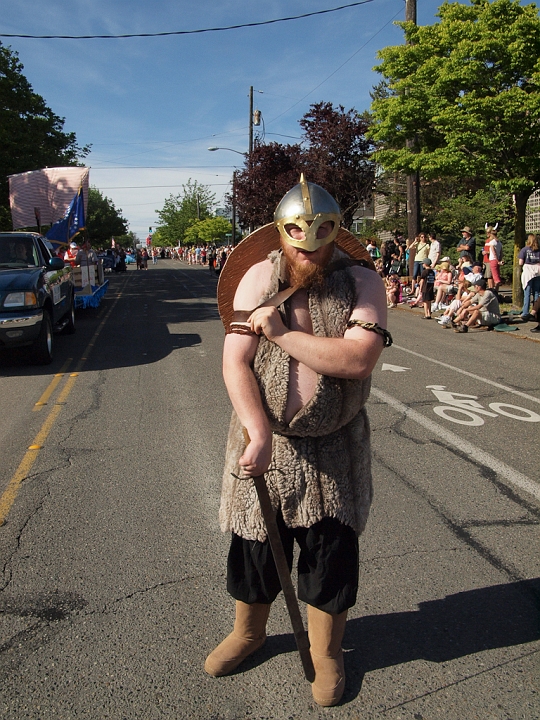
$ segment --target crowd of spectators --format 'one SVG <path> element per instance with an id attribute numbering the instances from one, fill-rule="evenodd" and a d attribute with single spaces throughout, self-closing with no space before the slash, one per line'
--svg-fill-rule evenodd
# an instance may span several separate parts
<path id="1" fill-rule="evenodd" d="M 485 226 L 486 237 L 478 256 L 476 240 L 471 227 L 465 226 L 461 231 L 462 237 L 456 248 L 457 261 L 452 262 L 449 256 L 441 257 L 441 244 L 434 233 L 421 233 L 412 240 L 405 240 L 398 232 L 392 240 L 384 241 L 379 248 L 376 240 L 371 240 L 366 246 L 378 272 L 385 280 L 388 308 L 395 308 L 401 303 L 423 308 L 423 319 L 431 320 L 434 313 L 442 313 L 436 318 L 443 328 L 454 328 L 456 332 L 465 333 L 471 328 L 481 326 L 490 328 L 501 323 L 501 317 L 499 289 L 501 284 L 500 267 L 503 263 L 502 244 L 498 237 L 498 226 Z M 529 235 L 525 246 L 519 253 L 518 260 L 521 270 L 521 280 L 524 291 L 524 302 L 520 314 L 523 321 L 535 319 L 540 323 L 540 256 L 539 235 Z M 530 332 L 540 332 L 540 324 Z"/>
<path id="2" fill-rule="evenodd" d="M 181 246 L 176 249 L 178 259 L 190 265 L 200 265 L 207 266 L 213 275 L 218 276 L 226 261 L 233 249 L 232 245 L 217 246 L 215 245 L 200 245 L 196 246 Z"/>

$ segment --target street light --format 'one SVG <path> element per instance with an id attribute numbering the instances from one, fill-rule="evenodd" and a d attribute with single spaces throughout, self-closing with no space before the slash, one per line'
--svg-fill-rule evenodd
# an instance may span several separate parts
<path id="1" fill-rule="evenodd" d="M 236 170 L 233 171 L 232 186 L 232 242 L 233 248 L 236 244 Z M 209 147 L 208 151 L 226 150 L 231 151 L 246 157 L 247 154 L 230 148 L 222 147 Z"/>
<path id="2" fill-rule="evenodd" d="M 208 151 L 212 151 L 225 150 L 231 151 L 241 155 L 245 157 L 248 153 L 241 152 L 230 148 L 224 147 L 210 147 L 209 146 Z"/>

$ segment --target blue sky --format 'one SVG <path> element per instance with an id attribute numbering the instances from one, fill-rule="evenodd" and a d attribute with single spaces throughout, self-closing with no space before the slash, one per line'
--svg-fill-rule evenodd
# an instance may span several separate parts
<path id="1" fill-rule="evenodd" d="M 258 27 L 189 35 L 151 38 L 77 40 L 0 38 L 3 43 L 19 53 L 26 77 L 55 113 L 66 118 L 65 130 L 75 132 L 80 143 L 93 145 L 85 164 L 91 167 L 90 182 L 112 199 L 141 239 L 158 220 L 155 212 L 169 195 L 178 193 L 189 177 L 211 187 L 218 203 L 227 192 L 234 167 L 242 165 L 242 157 L 228 151 L 208 152 L 208 146 L 222 146 L 245 153 L 248 145 L 249 86 L 254 86 L 254 106 L 262 112 L 266 141 L 295 142 L 300 133 L 298 121 L 314 102 L 327 101 L 362 111 L 370 106 L 369 90 L 381 79 L 373 70 L 378 49 L 403 42 L 402 30 L 392 23 L 404 18 L 405 0 L 373 0 L 365 5 L 307 18 Z M 19 0 L 4 5 L 0 19 L 0 33 L 74 35 L 148 33 L 197 29 L 257 22 L 346 5 L 347 0 L 156 0 L 152 2 L 140 0 Z M 433 0 L 418 0 L 418 24 L 432 24 L 440 2 Z"/>

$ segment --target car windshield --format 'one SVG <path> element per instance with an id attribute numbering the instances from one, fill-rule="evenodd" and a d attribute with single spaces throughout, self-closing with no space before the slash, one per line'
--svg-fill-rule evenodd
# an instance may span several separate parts
<path id="1" fill-rule="evenodd" d="M 31 239 L 9 236 L 5 237 L 0 237 L 0 267 L 5 268 L 12 268 L 34 266 L 39 264 L 36 250 L 34 244 Z"/>

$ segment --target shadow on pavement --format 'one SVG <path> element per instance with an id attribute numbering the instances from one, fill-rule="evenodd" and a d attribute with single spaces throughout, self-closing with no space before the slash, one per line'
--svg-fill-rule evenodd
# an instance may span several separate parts
<path id="1" fill-rule="evenodd" d="M 440 663 L 487 650 L 516 646 L 540 639 L 540 578 L 472 590 L 450 595 L 442 599 L 421 603 L 416 611 L 378 615 L 349 620 L 343 643 L 347 684 L 343 702 L 350 702 L 360 691 L 365 674 L 380 669 L 417 660 L 424 660 Z M 242 672 L 259 665 L 277 654 L 295 652 L 296 647 L 293 634 L 270 636 L 264 647 L 240 666 Z"/>
<path id="2" fill-rule="evenodd" d="M 50 375 L 59 372 L 69 357 L 74 358 L 68 370 L 73 371 L 80 357 L 88 356 L 84 363 L 83 372 L 141 365 L 158 362 L 175 350 L 200 345 L 202 340 L 198 332 L 185 332 L 187 324 L 200 324 L 219 320 L 216 297 L 216 282 L 199 270 L 183 268 L 181 275 L 158 267 L 148 271 L 129 271 L 126 275 L 109 277 L 109 290 L 99 308 L 79 309 L 76 314 L 76 332 L 73 336 L 55 335 L 54 362 L 47 366 L 37 366 L 30 363 L 23 348 L 0 354 L 0 377 L 18 376 L 23 377 Z M 94 346 L 88 352 L 88 344 L 99 329 Z M 100 323 L 107 318 L 101 329 Z M 223 328 L 219 322 L 219 333 Z"/>

